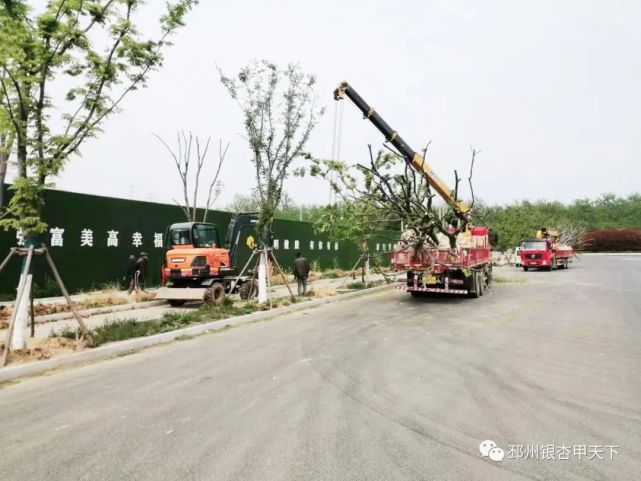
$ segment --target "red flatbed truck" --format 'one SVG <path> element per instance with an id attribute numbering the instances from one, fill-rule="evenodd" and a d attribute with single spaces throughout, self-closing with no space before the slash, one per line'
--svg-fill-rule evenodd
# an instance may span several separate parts
<path id="1" fill-rule="evenodd" d="M 480 297 L 491 283 L 492 269 L 491 247 L 489 240 L 489 232 L 487 227 L 472 227 L 460 235 L 457 249 L 450 249 L 447 245 L 425 248 L 417 251 L 412 247 L 400 247 L 392 253 L 391 263 L 394 270 L 398 272 L 406 271 L 406 280 L 405 285 L 402 289 L 417 297 L 425 293 L 438 293 L 443 294 L 466 295 L 473 297 Z"/>
<path id="2" fill-rule="evenodd" d="M 407 163 L 424 176 L 432 189 L 438 193 L 451 208 L 455 215 L 470 227 L 457 235 L 457 246 L 453 249 L 446 240 L 437 246 L 428 246 L 417 250 L 412 246 L 400 246 L 392 253 L 391 262 L 393 269 L 398 272 L 406 272 L 406 278 L 401 289 L 411 293 L 416 298 L 428 292 L 479 297 L 492 282 L 492 267 L 491 246 L 488 227 L 469 226 L 471 207 L 454 197 L 451 190 L 433 171 L 420 153 L 410 148 L 396 131 L 346 82 L 341 82 L 334 92 L 335 101 L 348 97 L 364 115 L 402 155 Z"/>
<path id="3" fill-rule="evenodd" d="M 559 241 L 559 235 L 557 231 L 549 231 L 542 229 L 536 233 L 536 238 L 524 240 L 521 244 L 520 255 L 523 270 L 527 271 L 531 268 L 550 271 L 554 269 L 567 269 L 571 258 L 574 254 L 572 247 L 560 244 Z"/>

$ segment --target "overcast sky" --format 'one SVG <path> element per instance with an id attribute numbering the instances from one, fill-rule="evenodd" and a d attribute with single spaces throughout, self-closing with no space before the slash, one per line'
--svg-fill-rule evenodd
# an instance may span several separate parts
<path id="1" fill-rule="evenodd" d="M 216 207 L 224 206 L 237 192 L 246 192 L 254 182 L 239 109 L 219 83 L 216 63 L 227 73 L 235 73 L 250 60 L 264 58 L 282 64 L 298 61 L 306 72 L 317 74 L 318 99 L 328 110 L 312 134 L 309 150 L 319 157 L 331 157 L 335 105 L 331 94 L 339 81 L 345 79 L 418 151 L 427 140 L 432 140 L 429 160 L 441 177 L 451 182 L 453 168 L 468 169 L 470 144 L 481 150 L 475 176 L 475 191 L 485 202 L 500 203 L 522 199 L 551 199 L 564 201 L 611 192 L 624 195 L 639 190 L 641 159 L 641 1 L 477 1 L 269 0 L 225 1 L 204 0 L 187 19 L 188 26 L 174 38 L 175 45 L 167 52 L 164 68 L 152 76 L 147 89 L 133 93 L 123 105 L 123 111 L 104 124 L 102 135 L 84 145 L 82 158 L 73 158 L 57 184 L 60 189 L 130 198 L 168 202 L 180 196 L 180 186 L 173 163 L 151 132 L 170 138 L 180 129 L 232 142 L 222 177 L 226 188 Z M 382 135 L 346 100 L 341 154 L 349 162 L 366 160 L 368 142 L 380 147 Z M 292 180 L 285 187 L 298 203 L 327 203 L 329 187 L 316 179 Z M 150 0 L 149 15 L 143 23 L 153 24 L 165 2 Z"/>

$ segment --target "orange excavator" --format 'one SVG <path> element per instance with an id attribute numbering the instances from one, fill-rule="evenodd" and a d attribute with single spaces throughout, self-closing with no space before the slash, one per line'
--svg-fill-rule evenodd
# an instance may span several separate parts
<path id="1" fill-rule="evenodd" d="M 219 229 L 214 223 L 186 222 L 173 224 L 168 227 L 165 236 L 165 255 L 161 273 L 162 285 L 157 294 L 155 299 L 163 299 L 173 306 L 180 306 L 189 301 L 204 301 L 214 306 L 220 305 L 227 294 L 238 292 L 243 299 L 247 299 L 256 292 L 255 284 L 248 272 L 241 271 L 236 264 L 239 246 L 243 240 L 251 249 L 258 221 L 256 213 L 242 213 L 234 215 L 228 227 L 225 245 L 221 246 Z"/>

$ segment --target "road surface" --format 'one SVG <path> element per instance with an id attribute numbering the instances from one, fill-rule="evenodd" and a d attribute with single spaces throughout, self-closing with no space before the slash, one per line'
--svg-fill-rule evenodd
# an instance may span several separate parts
<path id="1" fill-rule="evenodd" d="M 636 480 L 641 472 L 641 281 L 641 257 L 592 256 L 575 263 L 566 271 L 525 273 L 505 268 L 502 275 L 528 282 L 499 284 L 482 299 L 413 299 L 403 293 L 387 292 L 167 345 L 120 358 L 3 386 L 0 390 L 0 472 L 6 480 L 430 480 Z M 505 452 L 502 462 L 480 456 L 479 443 L 492 439 Z"/>

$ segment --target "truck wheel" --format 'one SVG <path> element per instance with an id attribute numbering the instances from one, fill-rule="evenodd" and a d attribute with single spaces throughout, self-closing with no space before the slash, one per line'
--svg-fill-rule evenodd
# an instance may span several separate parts
<path id="1" fill-rule="evenodd" d="M 169 299 L 168 302 L 169 305 L 173 307 L 178 307 L 184 305 L 186 301 L 184 300 L 173 299 Z"/>
<path id="2" fill-rule="evenodd" d="M 492 265 L 490 263 L 490 265 L 486 272 L 485 273 L 485 285 L 487 288 L 491 288 L 493 275 Z"/>
<path id="3" fill-rule="evenodd" d="M 216 282 L 211 285 L 206 292 L 204 300 L 211 306 L 215 307 L 220 306 L 223 302 L 225 298 L 225 288 L 223 284 L 219 282 Z"/>
<path id="4" fill-rule="evenodd" d="M 527 272 L 529 268 L 527 266 L 523 266 L 523 271 Z"/>
<path id="5" fill-rule="evenodd" d="M 481 280 L 480 276 L 478 272 L 473 272 L 471 279 L 471 289 L 468 293 L 468 296 L 472 298 L 479 298 L 482 294 Z"/>
<path id="6" fill-rule="evenodd" d="M 258 293 L 257 282 L 252 280 L 253 281 L 247 281 L 242 284 L 239 289 L 239 294 L 241 299 L 246 300 L 252 297 L 257 297 Z"/>

